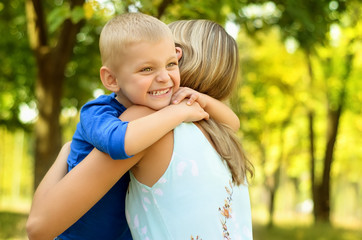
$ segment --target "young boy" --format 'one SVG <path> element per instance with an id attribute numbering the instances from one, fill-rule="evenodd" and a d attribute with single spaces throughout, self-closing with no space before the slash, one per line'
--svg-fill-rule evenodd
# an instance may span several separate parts
<path id="1" fill-rule="evenodd" d="M 94 147 L 108 154 L 114 159 L 124 159 L 142 151 L 154 143 L 182 122 L 189 121 L 197 121 L 209 117 L 208 111 L 213 118 L 237 128 L 239 123 L 237 117 L 227 107 L 216 100 L 188 89 L 183 89 L 178 92 L 180 81 L 178 65 L 178 59 L 183 54 L 180 48 L 176 52 L 172 34 L 168 26 L 157 19 L 150 16 L 138 13 L 130 13 L 116 17 L 108 22 L 102 31 L 100 39 L 100 49 L 103 65 L 100 70 L 100 76 L 104 87 L 114 93 L 108 95 L 104 95 L 88 103 L 82 107 L 80 121 L 72 140 L 71 151 L 67 161 L 69 171 L 87 156 Z M 129 177 L 126 173 L 99 202 L 74 224 L 58 237 L 61 239 L 131 239 L 124 213 L 125 195 L 128 185 Z M 158 111 L 148 116 L 129 122 L 122 122 L 118 118 L 125 109 L 132 105 L 143 105 Z M 184 98 L 191 98 L 188 102 L 180 101 Z M 180 104 L 169 105 L 172 101 Z M 177 97 L 172 98 L 175 92 Z"/>

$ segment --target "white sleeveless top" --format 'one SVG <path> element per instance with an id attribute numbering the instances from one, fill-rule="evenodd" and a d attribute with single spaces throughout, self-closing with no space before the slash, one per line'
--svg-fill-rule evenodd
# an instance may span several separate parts
<path id="1" fill-rule="evenodd" d="M 174 148 L 172 158 L 167 169 L 161 178 L 151 188 L 139 182 L 130 171 L 131 180 L 126 198 L 126 217 L 134 240 L 143 239 L 152 240 L 176 240 L 197 239 L 201 240 L 224 239 L 239 239 L 248 240 L 252 239 L 252 226 L 250 202 L 248 189 L 246 185 L 235 186 L 232 182 L 231 174 L 227 166 L 197 126 L 192 123 L 183 123 L 174 129 Z"/>

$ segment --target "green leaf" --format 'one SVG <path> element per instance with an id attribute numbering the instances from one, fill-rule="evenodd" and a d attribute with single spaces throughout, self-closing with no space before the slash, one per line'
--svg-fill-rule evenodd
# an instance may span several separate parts
<path id="1" fill-rule="evenodd" d="M 83 8 L 84 7 L 77 6 L 76 7 L 72 9 L 71 15 L 71 19 L 74 24 L 78 23 L 80 21 L 85 18 L 85 12 Z"/>
<path id="2" fill-rule="evenodd" d="M 56 8 L 49 13 L 47 21 L 48 21 L 49 26 L 49 30 L 51 33 L 55 32 L 64 21 L 71 16 L 71 13 L 69 5 L 65 4 L 61 6 Z"/>

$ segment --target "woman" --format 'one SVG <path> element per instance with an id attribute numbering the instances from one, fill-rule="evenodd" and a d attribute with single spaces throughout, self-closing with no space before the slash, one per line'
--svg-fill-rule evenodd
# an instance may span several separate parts
<path id="1" fill-rule="evenodd" d="M 251 172 L 249 163 L 245 157 L 237 139 L 230 128 L 211 120 L 198 123 L 184 123 L 180 125 L 143 153 L 139 162 L 130 171 L 131 179 L 126 199 L 126 215 L 133 239 L 185 239 L 190 238 L 215 239 L 252 239 L 250 204 L 246 179 L 247 171 Z M 224 99 L 228 97 L 236 81 L 238 61 L 236 42 L 219 25 L 210 21 L 200 20 L 193 21 L 178 21 L 169 25 L 175 37 L 175 42 L 183 51 L 183 55 L 180 61 L 182 81 L 181 86 L 186 86 L 219 100 Z M 141 116 L 140 112 L 151 110 L 136 106 L 128 109 L 125 113 L 121 115 L 121 119 L 128 121 Z"/>

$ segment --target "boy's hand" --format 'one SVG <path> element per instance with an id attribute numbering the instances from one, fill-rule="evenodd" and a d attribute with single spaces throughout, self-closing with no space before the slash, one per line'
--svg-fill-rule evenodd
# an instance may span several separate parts
<path id="1" fill-rule="evenodd" d="M 194 102 L 193 104 L 189 105 L 188 100 L 184 100 L 179 103 L 181 104 L 174 105 L 170 105 L 170 107 L 173 107 L 177 111 L 183 112 L 185 115 L 183 122 L 190 122 L 199 121 L 203 119 L 207 120 L 208 118 L 209 120 L 209 114 L 200 106 L 198 102 Z"/>
<path id="2" fill-rule="evenodd" d="M 238 116 L 233 112 L 231 108 L 224 103 L 207 95 L 186 87 L 180 87 L 178 91 L 174 93 L 171 100 L 172 106 L 178 106 L 183 100 L 186 101 L 185 106 L 189 105 L 190 107 L 198 103 L 199 106 L 217 122 L 226 124 L 232 128 L 235 132 L 239 130 L 240 126 L 240 122 Z"/>
<path id="3" fill-rule="evenodd" d="M 174 94 L 172 97 L 172 102 L 173 104 L 177 104 L 181 102 L 182 100 L 187 99 L 187 103 L 186 104 L 190 106 L 196 101 L 202 108 L 205 108 L 206 104 L 206 100 L 204 96 L 204 94 L 198 92 L 198 91 L 191 89 L 187 87 L 180 87 L 178 91 L 174 93 Z"/>

